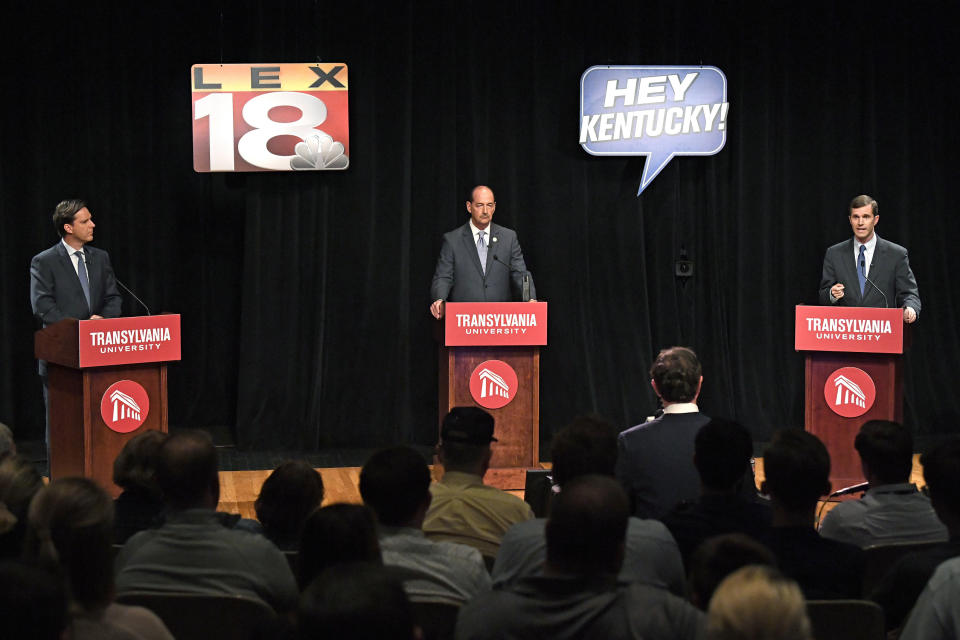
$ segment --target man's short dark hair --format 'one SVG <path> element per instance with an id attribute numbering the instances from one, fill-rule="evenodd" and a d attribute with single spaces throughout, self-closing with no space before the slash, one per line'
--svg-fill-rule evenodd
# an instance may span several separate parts
<path id="1" fill-rule="evenodd" d="M 552 454 L 554 483 L 561 485 L 581 475 L 594 474 L 613 476 L 618 453 L 617 436 L 614 426 L 599 415 L 582 415 L 576 417 L 555 435 L 551 450 Z"/>
<path id="2" fill-rule="evenodd" d="M 407 640 L 413 637 L 415 624 L 412 609 L 401 582 L 382 566 L 364 563 L 350 563 L 329 567 L 306 589 L 300 601 L 298 620 L 298 637 L 304 640 L 315 638 Z"/>
<path id="3" fill-rule="evenodd" d="M 303 525 L 308 516 L 321 505 L 324 495 L 324 487 L 321 474 L 305 461 L 285 461 L 278 466 L 263 483 L 254 505 L 257 518 L 263 526 L 268 537 L 275 541 L 299 536 Z"/>
<path id="4" fill-rule="evenodd" d="M 67 235 L 63 225 L 72 224 L 77 213 L 83 208 L 87 206 L 83 200 L 79 199 L 68 199 L 59 203 L 56 207 L 52 218 L 54 226 L 61 237 Z"/>
<path id="5" fill-rule="evenodd" d="M 886 420 L 871 420 L 863 424 L 854 441 L 854 445 L 862 460 L 873 474 L 877 476 L 882 484 L 895 484 L 908 482 L 912 470 L 913 456 L 913 439 L 909 430 L 899 423 Z"/>
<path id="6" fill-rule="evenodd" d="M 157 464 L 156 479 L 166 502 L 171 508 L 180 510 L 199 506 L 207 490 L 211 489 L 219 496 L 219 485 L 217 453 L 210 435 L 203 431 L 190 429 L 176 432 L 170 435 L 160 448 Z"/>
<path id="7" fill-rule="evenodd" d="M 960 517 L 960 438 L 951 438 L 940 443 L 928 452 L 922 455 L 920 461 L 923 468 L 923 474 L 934 505 L 940 508 L 944 507 Z"/>
<path id="8" fill-rule="evenodd" d="M 168 435 L 160 431 L 152 429 L 140 433 L 128 440 L 114 462 L 113 469 L 113 480 L 115 484 L 126 490 L 133 490 L 145 492 L 149 495 L 159 495 L 160 491 L 156 481 L 156 469 L 161 445 L 167 439 Z"/>
<path id="9" fill-rule="evenodd" d="M 382 564 L 374 514 L 369 507 L 358 504 L 337 503 L 318 509 L 311 513 L 304 524 L 297 559 L 297 580 L 302 591 L 324 570 L 333 565 L 355 562 L 369 562 L 375 564 Z"/>
<path id="10" fill-rule="evenodd" d="M 650 377 L 655 382 L 661 396 L 665 400 L 671 402 L 692 402 L 696 396 L 702 372 L 702 367 L 694 351 L 688 348 L 676 346 L 660 351 L 650 368 Z"/>
<path id="11" fill-rule="evenodd" d="M 757 564 L 761 565 L 776 566 L 776 558 L 770 550 L 755 540 L 741 533 L 731 533 L 708 538 L 699 546 L 691 557 L 689 570 L 691 598 L 696 606 L 705 609 L 718 585 L 730 574 L 744 566 Z"/>
<path id="12" fill-rule="evenodd" d="M 848 217 L 851 215 L 853 210 L 867 206 L 871 206 L 872 212 L 874 216 L 878 215 L 878 202 L 870 196 L 865 194 L 856 196 L 850 203 L 848 211 Z"/>
<path id="13" fill-rule="evenodd" d="M 563 485 L 560 492 L 554 499 L 545 530 L 548 563 L 562 570 L 582 575 L 605 573 L 615 574 L 619 571 L 629 515 L 629 501 L 621 485 L 613 477 L 591 474 L 577 477 Z"/>
<path id="14" fill-rule="evenodd" d="M 783 429 L 774 434 L 770 444 L 765 450 L 763 458 L 766 490 L 770 495 L 788 509 L 797 510 L 814 507 L 821 496 L 829 492 L 830 459 L 828 451 L 821 441 L 814 435 L 801 429 Z"/>
<path id="15" fill-rule="evenodd" d="M 400 526 L 406 524 L 424 502 L 429 499 L 430 472 L 427 463 L 421 455 L 410 447 L 400 446 L 382 450 L 374 454 L 367 462 L 361 471 L 359 482 L 359 487 L 363 502 L 373 510 L 381 524 L 389 526 Z"/>
<path id="16" fill-rule="evenodd" d="M 744 477 L 749 466 L 753 451 L 751 434 L 743 426 L 736 422 L 714 418 L 700 429 L 695 438 L 695 452 L 694 463 L 704 486 L 712 489 L 725 490 L 732 489 Z"/>

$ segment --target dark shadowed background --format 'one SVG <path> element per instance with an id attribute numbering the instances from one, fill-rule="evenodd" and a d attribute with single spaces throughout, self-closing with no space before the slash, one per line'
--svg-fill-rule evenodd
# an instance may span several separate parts
<path id="1" fill-rule="evenodd" d="M 954 221 L 960 95 L 954 50 L 959 34 L 945 12 L 954 3 L 875 3 L 527 2 L 328 2 L 324 1 L 114 2 L 17 4 L 4 10 L 2 27 L 3 93 L 0 122 L 0 415 L 20 439 L 42 438 L 43 406 L 32 350 L 27 270 L 31 256 L 57 241 L 49 217 L 61 198 L 86 197 L 97 224 L 95 245 L 109 251 L 118 277 L 153 308 L 183 314 L 183 359 L 170 372 L 170 426 L 205 426 L 242 448 L 374 447 L 396 442 L 430 444 L 436 439 L 436 353 L 427 293 L 442 234 L 466 220 L 463 202 L 473 183 L 489 183 L 498 198 L 496 221 L 517 230 L 541 298 L 550 301 L 550 343 L 542 354 L 541 443 L 577 412 L 595 411 L 626 427 L 655 409 L 645 370 L 658 349 L 675 344 L 691 345 L 704 361 L 703 411 L 740 419 L 761 442 L 777 427 L 803 424 L 803 359 L 793 351 L 793 305 L 815 303 L 824 249 L 850 235 L 845 206 L 858 193 L 872 194 L 880 203 L 879 235 L 908 247 L 924 305 L 907 360 L 905 419 L 921 439 L 960 431 L 957 254 Z M 190 65 L 222 62 L 313 62 L 318 60 L 350 64 L 350 169 L 331 173 L 195 174 L 192 168 Z M 579 75 L 593 64 L 701 64 L 718 66 L 728 76 L 728 144 L 717 156 L 674 159 L 638 199 L 644 158 L 593 158 L 578 146 Z M 696 265 L 688 282 L 674 278 L 674 263 L 684 248 Z M 129 299 L 124 312 L 141 313 Z"/>

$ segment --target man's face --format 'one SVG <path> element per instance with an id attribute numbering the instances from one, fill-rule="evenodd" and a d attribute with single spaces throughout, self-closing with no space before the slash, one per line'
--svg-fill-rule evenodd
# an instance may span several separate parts
<path id="1" fill-rule="evenodd" d="M 474 189 L 472 200 L 466 203 L 467 209 L 471 216 L 472 222 L 478 229 L 482 230 L 487 228 L 491 221 L 496 205 L 492 191 L 485 187 Z"/>
<path id="2" fill-rule="evenodd" d="M 83 206 L 75 215 L 72 224 L 64 224 L 67 236 L 71 236 L 78 241 L 84 244 L 92 241 L 95 226 L 91 214 L 87 208 Z"/>
<path id="3" fill-rule="evenodd" d="M 880 217 L 873 214 L 872 206 L 868 205 L 863 207 L 852 209 L 849 216 L 850 223 L 855 236 L 860 243 L 865 243 L 873 237 L 874 229 Z"/>

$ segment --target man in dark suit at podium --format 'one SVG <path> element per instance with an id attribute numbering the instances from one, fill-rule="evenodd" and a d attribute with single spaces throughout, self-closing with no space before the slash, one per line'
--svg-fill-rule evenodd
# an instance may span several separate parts
<path id="1" fill-rule="evenodd" d="M 513 230 L 491 223 L 496 204 L 492 190 L 480 184 L 471 191 L 471 199 L 465 203 L 471 218 L 462 226 L 445 234 L 431 287 L 431 314 L 438 319 L 443 317 L 445 302 L 504 302 L 518 300 L 523 278 L 529 278 L 529 296 L 532 301 L 536 298 L 535 288 L 527 270 L 516 234 Z"/>
<path id="2" fill-rule="evenodd" d="M 873 230 L 879 220 L 877 201 L 867 195 L 859 195 L 851 201 L 848 216 L 855 237 L 829 247 L 825 255 L 819 294 L 820 304 L 864 307 L 903 308 L 903 321 L 910 324 L 918 318 L 921 308 L 917 284 L 909 264 L 908 253 L 904 247 L 882 239 Z"/>
<path id="3" fill-rule="evenodd" d="M 53 215 L 53 223 L 62 240 L 32 258 L 30 270 L 30 294 L 33 314 L 45 327 L 66 318 L 89 319 L 111 318 L 120 316 L 122 298 L 119 293 L 108 253 L 87 245 L 92 241 L 95 225 L 85 202 L 78 199 L 68 199 L 58 204 Z M 45 405 L 48 409 L 46 361 L 40 360 L 39 371 L 43 384 Z M 49 419 L 47 419 L 46 439 L 49 445 Z"/>

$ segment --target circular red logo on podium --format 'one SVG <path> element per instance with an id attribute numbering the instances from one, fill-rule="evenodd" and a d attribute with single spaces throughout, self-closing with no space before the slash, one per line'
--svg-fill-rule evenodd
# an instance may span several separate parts
<path id="1" fill-rule="evenodd" d="M 497 409 L 506 405 L 514 398 L 518 385 L 518 378 L 512 367 L 503 361 L 495 360 L 489 360 L 482 363 L 475 368 L 470 379 L 470 389 L 472 397 L 480 406 L 490 409 Z"/>
<path id="2" fill-rule="evenodd" d="M 876 396 L 875 384 L 869 375 L 861 369 L 853 367 L 845 367 L 835 370 L 827 379 L 824 389 L 824 396 L 827 406 L 837 414 L 843 417 L 853 418 L 863 415 L 873 406 Z"/>
<path id="3" fill-rule="evenodd" d="M 143 424 L 149 412 L 149 397 L 145 389 L 139 384 L 130 380 L 121 380 L 108 387 L 101 399 L 100 409 L 102 418 L 109 429 L 121 433 L 128 433 L 134 431 Z"/>

